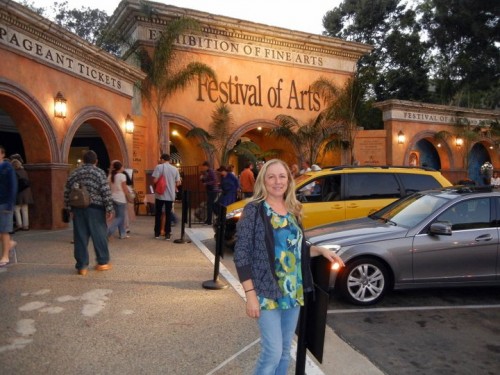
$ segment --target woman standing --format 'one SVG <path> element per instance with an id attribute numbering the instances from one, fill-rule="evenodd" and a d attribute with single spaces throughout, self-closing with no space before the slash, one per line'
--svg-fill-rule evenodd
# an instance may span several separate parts
<path id="1" fill-rule="evenodd" d="M 16 199 L 15 211 L 15 215 L 16 225 L 15 230 L 29 230 L 29 209 L 28 205 L 30 205 L 34 203 L 28 175 L 22 164 L 22 162 L 17 159 L 12 159 L 11 163 L 15 170 L 17 176 L 18 186 L 18 191 Z"/>
<path id="2" fill-rule="evenodd" d="M 306 243 L 301 225 L 301 203 L 296 199 L 294 181 L 287 164 L 278 159 L 272 159 L 264 165 L 256 180 L 252 201 L 246 205 L 237 226 L 237 239 L 234 258 L 239 278 L 246 295 L 246 312 L 249 317 L 258 319 L 261 337 L 261 352 L 255 370 L 255 375 L 286 374 L 289 365 L 291 344 L 297 324 L 300 308 L 304 303 L 304 293 L 313 291 L 313 282 L 310 267 L 310 257 L 321 255 L 331 261 L 343 266 L 342 260 L 327 248 L 311 246 Z"/>
<path id="3" fill-rule="evenodd" d="M 117 228 L 118 230 L 120 239 L 124 239 L 129 237 L 126 232 L 125 221 L 127 210 L 127 204 L 129 197 L 129 191 L 126 182 L 126 177 L 123 172 L 124 170 L 123 165 L 119 160 L 114 160 L 111 164 L 110 174 L 108 179 L 111 189 L 113 204 L 115 212 L 115 216 L 108 228 L 108 233 L 107 231 L 108 238 L 112 236 Z"/>

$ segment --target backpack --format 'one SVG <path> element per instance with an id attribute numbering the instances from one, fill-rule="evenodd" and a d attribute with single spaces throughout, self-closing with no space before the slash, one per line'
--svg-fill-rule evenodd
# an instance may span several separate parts
<path id="1" fill-rule="evenodd" d="M 90 196 L 85 186 L 80 184 L 76 183 L 70 191 L 69 196 L 69 205 L 74 208 L 87 208 L 90 204 Z"/>

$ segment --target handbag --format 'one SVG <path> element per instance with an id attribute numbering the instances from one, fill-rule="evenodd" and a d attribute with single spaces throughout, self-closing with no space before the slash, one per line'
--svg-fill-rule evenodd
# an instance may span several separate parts
<path id="1" fill-rule="evenodd" d="M 128 190 L 128 193 L 126 197 L 128 203 L 135 203 L 136 193 L 134 189 L 130 186 L 127 186 Z"/>
<path id="2" fill-rule="evenodd" d="M 164 175 L 164 171 L 162 171 L 162 173 L 155 185 L 155 193 L 161 195 L 165 192 L 167 185 L 166 179 Z"/>

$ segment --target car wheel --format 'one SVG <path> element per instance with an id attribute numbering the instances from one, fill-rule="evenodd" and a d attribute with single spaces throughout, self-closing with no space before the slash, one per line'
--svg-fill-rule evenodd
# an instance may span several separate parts
<path id="1" fill-rule="evenodd" d="M 371 305 L 380 301 L 385 294 L 389 286 L 389 280 L 387 268 L 383 263 L 374 259 L 362 258 L 347 264 L 342 274 L 340 286 L 342 295 L 350 302 L 357 305 Z"/>

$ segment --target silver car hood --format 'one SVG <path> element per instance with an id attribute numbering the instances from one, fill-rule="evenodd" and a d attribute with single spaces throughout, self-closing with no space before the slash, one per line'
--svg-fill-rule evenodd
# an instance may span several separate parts
<path id="1" fill-rule="evenodd" d="M 365 218 L 343 221 L 323 226 L 310 229 L 304 233 L 309 242 L 319 245 L 325 243 L 343 245 L 349 245 L 375 241 L 382 241 L 386 239 L 394 239 L 399 237 L 403 237 L 408 233 L 408 228 L 400 227 L 393 224 L 387 223 L 381 220 L 375 220 L 365 217 Z"/>

